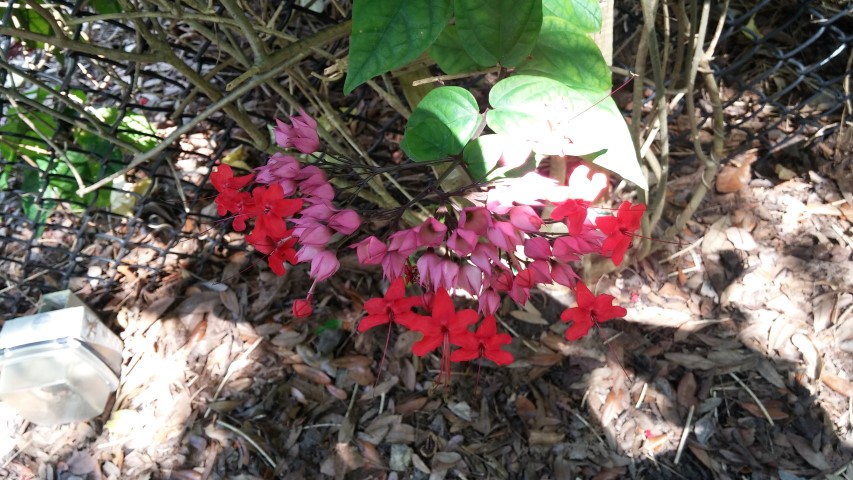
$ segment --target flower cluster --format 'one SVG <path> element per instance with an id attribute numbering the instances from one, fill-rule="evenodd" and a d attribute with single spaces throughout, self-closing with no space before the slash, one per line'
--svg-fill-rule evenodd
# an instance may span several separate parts
<path id="1" fill-rule="evenodd" d="M 602 209 L 591 207 L 608 184 L 606 176 L 582 164 L 573 169 L 566 186 L 533 172 L 521 177 L 489 185 L 484 199 L 456 209 L 451 207 L 413 227 L 393 232 L 384 239 L 372 235 L 350 245 L 362 265 L 379 265 L 390 284 L 385 297 L 369 299 L 364 306 L 367 313 L 357 328 L 361 332 L 387 324 L 386 351 L 393 324 L 423 334 L 411 349 L 419 357 L 440 348 L 442 361 L 438 383 L 448 383 L 451 363 L 485 358 L 501 366 L 513 362 L 513 356 L 502 348 L 512 342 L 509 335 L 497 332 L 495 315 L 504 296 L 525 305 L 535 284 L 558 283 L 576 291 L 577 306 L 565 310 L 560 319 L 571 323 L 565 337 L 574 341 L 586 335 L 593 325 L 626 315 L 625 309 L 612 304 L 614 297 L 604 294 L 596 296 L 582 283 L 575 269 L 578 261 L 587 253 L 610 257 L 616 266 L 622 262 L 645 211 L 645 205 L 623 202 L 613 215 L 600 215 Z M 295 157 L 277 152 L 251 174 L 237 177 L 228 165 L 220 165 L 210 177 L 219 194 L 216 200 L 220 215 L 232 214 L 234 230 L 245 231 L 249 220 L 255 225 L 245 240 L 266 256 L 271 270 L 282 276 L 285 263 L 310 263 L 309 275 L 314 281 L 306 299 L 295 300 L 293 307 L 295 317 L 312 315 L 311 301 L 316 284 L 336 273 L 340 266 L 336 252 L 328 247 L 341 237 L 352 235 L 362 226 L 357 212 L 334 207 L 335 191 L 323 170 L 314 165 L 304 165 Z M 302 111 L 289 124 L 277 120 L 274 131 L 276 143 L 283 148 L 294 148 L 309 156 L 320 148 L 316 122 Z M 469 308 L 457 311 L 448 291 L 464 291 L 478 300 L 479 312 Z M 406 282 L 419 284 L 422 295 L 406 296 Z"/>
<path id="2" fill-rule="evenodd" d="M 349 209 L 339 210 L 332 204 L 336 193 L 322 169 L 312 165 L 303 166 L 295 157 L 276 152 L 267 163 L 249 175 L 235 177 L 230 165 L 220 164 L 211 175 L 211 180 L 218 193 L 216 200 L 219 215 L 233 214 L 233 230 L 240 232 L 247 230 L 247 221 L 254 220 L 254 227 L 245 240 L 266 257 L 269 268 L 278 275 L 285 275 L 285 264 L 310 263 L 309 275 L 314 281 L 305 300 L 294 302 L 295 316 L 307 316 L 312 313 L 311 300 L 316 284 L 335 274 L 340 266 L 336 252 L 327 248 L 335 234 L 350 235 L 360 227 L 361 219 L 357 213 Z M 283 148 L 295 147 L 304 154 L 315 153 L 320 147 L 316 122 L 301 110 L 300 115 L 291 117 L 291 126 L 278 120 L 274 131 L 276 143 Z M 252 184 L 252 191 L 243 190 Z"/>

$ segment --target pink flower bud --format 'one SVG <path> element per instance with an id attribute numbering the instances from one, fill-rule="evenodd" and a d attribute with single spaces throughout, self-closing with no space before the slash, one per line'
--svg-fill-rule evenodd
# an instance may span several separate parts
<path id="1" fill-rule="evenodd" d="M 333 232 L 326 226 L 321 224 L 317 224 L 311 227 L 306 227 L 304 231 L 298 236 L 300 243 L 304 245 L 317 246 L 324 246 L 328 244 Z"/>
<path id="2" fill-rule="evenodd" d="M 389 236 L 389 244 L 388 249 L 397 252 L 401 255 L 407 257 L 416 251 L 419 246 L 417 232 L 413 229 L 406 229 L 394 233 Z"/>
<path id="3" fill-rule="evenodd" d="M 548 260 L 551 256 L 551 247 L 549 241 L 543 237 L 533 237 L 524 242 L 524 254 L 529 258 L 536 260 Z"/>
<path id="4" fill-rule="evenodd" d="M 518 272 L 514 278 L 513 285 L 517 285 L 521 288 L 529 289 L 533 287 L 535 283 L 535 274 L 531 269 L 526 269 Z"/>
<path id="5" fill-rule="evenodd" d="M 327 221 L 337 212 L 331 207 L 324 204 L 316 204 L 303 208 L 300 212 L 302 218 L 310 217 L 319 221 Z"/>
<path id="6" fill-rule="evenodd" d="M 497 248 L 510 252 L 515 250 L 515 247 L 521 243 L 521 233 L 510 222 L 496 221 L 493 226 L 493 228 L 487 231 L 487 237 Z"/>
<path id="7" fill-rule="evenodd" d="M 473 295 L 478 295 L 482 287 L 483 279 L 483 272 L 477 267 L 469 263 L 460 266 L 458 278 L 458 287 Z"/>
<path id="8" fill-rule="evenodd" d="M 305 318 L 311 316 L 313 312 L 313 308 L 309 299 L 296 299 L 293 304 L 293 314 L 295 318 Z"/>
<path id="9" fill-rule="evenodd" d="M 511 208 L 509 212 L 510 220 L 511 224 L 520 230 L 527 232 L 537 232 L 544 222 L 533 209 L 533 208 L 527 205 L 520 205 Z"/>
<path id="10" fill-rule="evenodd" d="M 416 227 L 420 245 L 430 247 L 439 247 L 444 240 L 447 230 L 446 226 L 433 217 L 429 217 L 424 223 Z"/>
<path id="11" fill-rule="evenodd" d="M 478 235 L 485 235 L 488 229 L 491 228 L 493 220 L 490 212 L 486 208 L 480 207 L 469 207 L 462 210 L 460 214 L 458 226 L 463 229 L 475 232 Z"/>
<path id="12" fill-rule="evenodd" d="M 551 277 L 554 282 L 569 287 L 574 287 L 580 278 L 568 264 L 557 262 L 551 262 Z"/>
<path id="13" fill-rule="evenodd" d="M 387 246 L 376 237 L 375 236 L 372 236 L 352 245 L 351 248 L 355 248 L 359 262 L 363 265 L 376 265 L 381 264 L 386 254 Z"/>
<path id="14" fill-rule="evenodd" d="M 361 226 L 361 220 L 358 214 L 352 210 L 346 209 L 332 215 L 328 224 L 333 230 L 345 235 L 349 235 L 356 231 Z"/>
<path id="15" fill-rule="evenodd" d="M 420 285 L 436 284 L 435 279 L 441 280 L 440 265 L 441 259 L 432 251 L 426 251 L 417 261 L 417 267 L 420 274 Z"/>
<path id="16" fill-rule="evenodd" d="M 478 243 L 475 247 L 470 259 L 485 275 L 491 275 L 492 271 L 492 265 L 498 265 L 500 262 L 500 257 L 495 245 L 483 243 Z"/>
<path id="17" fill-rule="evenodd" d="M 473 231 L 457 228 L 450 236 L 447 241 L 447 246 L 460 256 L 464 257 L 472 253 L 478 242 L 479 237 L 478 234 Z"/>
<path id="18" fill-rule="evenodd" d="M 383 269 L 383 273 L 386 279 L 391 280 L 398 278 L 404 274 L 408 257 L 403 255 L 396 251 L 388 250 L 382 260 L 381 263 Z"/>
<path id="19" fill-rule="evenodd" d="M 528 269 L 534 272 L 535 283 L 543 284 L 547 284 L 552 283 L 552 280 L 550 270 L 550 262 L 546 260 L 535 260 L 528 265 Z"/>
<path id="20" fill-rule="evenodd" d="M 493 276 L 493 286 L 495 290 L 499 291 L 509 291 L 512 287 L 513 281 L 513 277 L 511 272 L 507 270 L 502 270 L 495 276 Z"/>
<path id="21" fill-rule="evenodd" d="M 447 259 L 443 259 L 439 264 L 439 278 L 433 277 L 433 285 L 435 290 L 441 288 L 448 290 L 456 287 L 458 283 L 459 269 L 459 265 L 454 261 Z"/>
<path id="22" fill-rule="evenodd" d="M 296 254 L 296 259 L 298 263 L 305 263 L 310 261 L 317 255 L 324 250 L 324 246 L 302 245 Z"/>
<path id="23" fill-rule="evenodd" d="M 309 276 L 318 282 L 326 280 L 339 270 L 340 264 L 334 252 L 324 250 L 312 258 Z"/>
<path id="24" fill-rule="evenodd" d="M 500 305 L 500 297 L 498 293 L 491 289 L 486 289 L 478 296 L 479 312 L 485 315 L 493 315 L 497 310 Z"/>

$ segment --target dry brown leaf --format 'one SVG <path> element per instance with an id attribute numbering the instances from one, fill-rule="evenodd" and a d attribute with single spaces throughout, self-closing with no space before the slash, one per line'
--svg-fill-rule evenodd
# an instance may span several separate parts
<path id="1" fill-rule="evenodd" d="M 620 388 L 611 388 L 605 400 L 601 415 L 601 425 L 610 425 L 613 420 L 624 410 L 624 406 L 627 401 L 625 392 Z"/>
<path id="2" fill-rule="evenodd" d="M 351 355 L 349 356 L 344 356 L 333 359 L 330 363 L 333 367 L 340 368 L 346 368 L 344 369 L 359 367 L 369 367 L 372 363 L 372 359 L 363 355 Z"/>
<path id="3" fill-rule="evenodd" d="M 229 289 L 219 292 L 219 297 L 223 304 L 232 314 L 236 318 L 240 318 L 241 314 L 241 311 L 238 298 L 235 292 L 229 288 Z"/>
<path id="4" fill-rule="evenodd" d="M 751 149 L 733 159 L 731 163 L 724 165 L 720 170 L 717 176 L 716 183 L 716 188 L 719 193 L 731 193 L 739 191 L 747 185 L 751 178 L 751 171 L 750 167 L 758 158 L 757 149 Z"/>
<path id="5" fill-rule="evenodd" d="M 372 385 L 375 380 L 375 376 L 372 371 L 372 370 L 366 367 L 357 366 L 352 368 L 347 369 L 347 375 L 351 378 L 357 383 L 362 386 Z"/>
<path id="6" fill-rule="evenodd" d="M 600 471 L 594 476 L 593 475 L 592 480 L 617 480 L 625 477 L 627 472 L 625 467 L 618 467 L 614 468 L 607 468 Z"/>
<path id="7" fill-rule="evenodd" d="M 412 455 L 412 462 L 415 468 L 423 473 L 429 475 L 432 473 L 431 470 L 416 453 Z"/>
<path id="8" fill-rule="evenodd" d="M 333 385 L 326 385 L 326 389 L 331 395 L 340 400 L 344 401 L 348 399 L 348 395 L 346 391 L 337 387 Z"/>
<path id="9" fill-rule="evenodd" d="M 726 236 L 730 242 L 734 245 L 736 249 L 744 251 L 752 251 L 757 249 L 758 245 L 755 241 L 750 233 L 746 229 L 732 226 L 725 230 Z"/>
<path id="10" fill-rule="evenodd" d="M 331 384 L 331 380 L 322 370 L 302 364 L 295 364 L 291 366 L 297 374 L 312 382 L 324 385 L 328 385 Z"/>
<path id="11" fill-rule="evenodd" d="M 769 402 L 768 402 L 763 405 L 771 419 L 776 420 L 783 420 L 789 418 L 788 414 L 782 410 L 780 406 Z M 739 402 L 739 405 L 752 415 L 758 418 L 766 418 L 760 407 L 757 404 L 749 402 Z"/>
<path id="12" fill-rule="evenodd" d="M 836 392 L 847 397 L 853 396 L 853 382 L 838 376 L 825 372 L 820 375 L 820 380 L 831 389 Z"/>
<path id="13" fill-rule="evenodd" d="M 364 459 L 371 467 L 380 468 L 384 468 L 384 463 L 381 454 L 373 443 L 362 440 L 358 440 L 358 444 Z"/>
<path id="14" fill-rule="evenodd" d="M 509 313 L 515 319 L 528 323 L 536 325 L 549 325 L 549 323 L 543 318 L 539 312 L 531 312 L 523 310 L 515 310 Z"/>
<path id="15" fill-rule="evenodd" d="M 537 416 L 536 406 L 527 398 L 520 395 L 516 397 L 516 407 L 519 417 L 528 421 L 532 421 Z"/>
<path id="16" fill-rule="evenodd" d="M 676 397 L 678 404 L 685 408 L 687 408 L 697 403 L 696 393 L 697 389 L 697 384 L 696 379 L 692 372 L 687 372 L 681 379 L 679 382 L 676 393 Z"/>
<path id="17" fill-rule="evenodd" d="M 561 362 L 565 357 L 560 353 L 536 353 L 524 359 L 528 364 L 536 366 L 544 366 L 546 367 L 555 365 Z"/>
<path id="18" fill-rule="evenodd" d="M 396 413 L 403 415 L 407 415 L 421 410 L 428 401 L 428 397 L 418 397 L 411 400 L 401 403 L 396 406 Z"/>
<path id="19" fill-rule="evenodd" d="M 563 440 L 565 436 L 563 433 L 549 431 L 531 430 L 529 436 L 529 444 L 539 446 L 551 446 L 555 445 Z"/>

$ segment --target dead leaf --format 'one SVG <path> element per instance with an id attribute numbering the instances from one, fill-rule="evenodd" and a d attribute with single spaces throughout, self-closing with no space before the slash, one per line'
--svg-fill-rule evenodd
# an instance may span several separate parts
<path id="1" fill-rule="evenodd" d="M 825 471 L 831 468 L 824 455 L 820 452 L 813 449 L 810 442 L 803 438 L 789 433 L 787 436 L 787 440 L 791 443 L 797 453 L 811 465 L 821 471 Z"/>
<path id="2" fill-rule="evenodd" d="M 624 391 L 619 388 L 611 388 L 606 398 L 601 415 L 601 424 L 606 426 L 611 424 L 611 423 L 624 409 L 624 405 L 628 402 Z"/>
<path id="3" fill-rule="evenodd" d="M 348 356 L 344 356 L 333 359 L 330 363 L 333 367 L 345 369 L 359 367 L 367 367 L 372 364 L 373 360 L 366 356 L 362 355 L 352 355 Z"/>
<path id="4" fill-rule="evenodd" d="M 723 166 L 718 173 L 716 181 L 716 188 L 719 193 L 731 193 L 739 191 L 747 185 L 751 178 L 751 171 L 750 167 L 758 158 L 757 149 L 750 149 L 734 158 L 730 163 Z"/>
<path id="5" fill-rule="evenodd" d="M 547 367 L 555 365 L 561 362 L 565 358 L 562 353 L 536 353 L 523 359 L 529 364 L 536 366 L 542 366 Z"/>
<path id="6" fill-rule="evenodd" d="M 764 406 L 771 419 L 776 420 L 783 420 L 789 418 L 789 415 L 783 411 L 781 407 L 774 402 L 769 401 L 764 403 Z M 757 404 L 749 402 L 739 402 L 739 405 L 752 415 L 758 418 L 766 418 L 760 407 Z"/>
<path id="7" fill-rule="evenodd" d="M 755 241 L 750 233 L 746 229 L 732 226 L 725 230 L 726 236 L 730 242 L 734 245 L 736 249 L 744 251 L 752 251 L 757 249 L 758 245 Z"/>
<path id="8" fill-rule="evenodd" d="M 831 389 L 836 392 L 847 397 L 853 396 L 853 382 L 838 376 L 825 372 L 820 375 L 820 380 Z"/>
<path id="9" fill-rule="evenodd" d="M 520 395 L 516 397 L 516 407 L 519 417 L 528 421 L 534 420 L 537 414 L 536 407 L 530 399 Z"/>
<path id="10" fill-rule="evenodd" d="M 563 440 L 565 436 L 563 433 L 548 431 L 531 430 L 529 436 L 529 445 L 546 446 L 551 446 L 555 445 Z"/>
<path id="11" fill-rule="evenodd" d="M 709 360 L 705 357 L 700 355 L 673 352 L 664 354 L 664 357 L 672 362 L 690 369 L 696 369 L 705 370 L 713 368 L 718 365 L 714 362 Z"/>
<path id="12" fill-rule="evenodd" d="M 421 410 L 428 401 L 428 397 L 418 397 L 413 399 L 397 405 L 396 410 L 397 413 L 403 415 L 407 415 Z"/>
<path id="13" fill-rule="evenodd" d="M 219 292 L 219 297 L 223 304 L 232 314 L 236 318 L 240 318 L 241 314 L 241 311 L 238 298 L 235 292 L 229 288 L 229 289 Z"/>
<path id="14" fill-rule="evenodd" d="M 791 341 L 798 349 L 802 355 L 804 360 L 807 374 L 810 378 L 815 379 L 817 378 L 820 371 L 820 356 L 816 348 L 810 338 L 801 333 L 796 333 L 791 337 Z"/>
<path id="15" fill-rule="evenodd" d="M 691 405 L 695 405 L 697 402 L 696 394 L 697 388 L 697 384 L 696 379 L 692 372 L 687 372 L 680 380 L 677 388 L 676 397 L 678 404 L 685 408 L 689 408 Z"/>
<path id="16" fill-rule="evenodd" d="M 302 364 L 295 364 L 291 366 L 297 374 L 312 382 L 324 385 L 328 385 L 331 384 L 331 380 L 322 370 Z"/>
<path id="17" fill-rule="evenodd" d="M 362 386 L 372 385 L 375 380 L 375 376 L 371 369 L 364 367 L 360 366 L 357 366 L 347 369 L 347 375 L 351 378 L 357 383 Z"/>

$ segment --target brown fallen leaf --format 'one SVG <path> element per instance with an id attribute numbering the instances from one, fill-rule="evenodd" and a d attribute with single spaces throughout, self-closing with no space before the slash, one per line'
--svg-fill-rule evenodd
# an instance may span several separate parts
<path id="1" fill-rule="evenodd" d="M 824 455 L 820 452 L 813 449 L 810 442 L 799 436 L 788 433 L 787 438 L 798 454 L 811 465 L 821 471 L 825 471 L 831 468 Z"/>
<path id="2" fill-rule="evenodd" d="M 322 370 L 303 364 L 294 364 L 292 367 L 296 373 L 312 382 L 324 385 L 328 385 L 331 384 L 331 380 Z"/>
<path id="3" fill-rule="evenodd" d="M 396 406 L 396 413 L 403 415 L 407 415 L 421 410 L 425 406 L 428 401 L 428 397 L 418 397 L 408 401 L 401 403 Z"/>
<path id="4" fill-rule="evenodd" d="M 551 446 L 555 445 L 563 440 L 565 436 L 565 434 L 558 432 L 549 431 L 531 430 L 529 436 L 529 444 L 539 446 Z"/>
<path id="5" fill-rule="evenodd" d="M 333 367 L 340 368 L 345 368 L 345 369 L 357 367 L 367 367 L 371 365 L 373 361 L 371 358 L 363 355 L 351 355 L 347 356 L 344 356 L 333 359 L 330 363 Z"/>
<path id="6" fill-rule="evenodd" d="M 536 417 L 537 413 L 536 406 L 527 398 L 523 396 L 519 395 L 516 399 L 516 407 L 518 415 L 523 419 L 530 421 Z"/>
<path id="7" fill-rule="evenodd" d="M 676 393 L 676 399 L 678 404 L 684 408 L 688 408 L 697 403 L 696 393 L 697 389 L 697 384 L 696 379 L 692 372 L 687 372 L 681 379 L 679 382 Z"/>
<path id="8" fill-rule="evenodd" d="M 830 373 L 824 372 L 820 375 L 820 380 L 831 389 L 836 392 L 847 397 L 853 396 L 853 382 Z"/>
<path id="9" fill-rule="evenodd" d="M 771 419 L 776 420 L 783 420 L 789 418 L 788 414 L 782 410 L 780 406 L 770 402 L 768 402 L 763 405 Z M 767 418 L 760 408 L 757 404 L 749 402 L 739 402 L 739 405 L 752 415 L 758 418 Z"/>
<path id="10" fill-rule="evenodd" d="M 751 164 L 755 162 L 758 158 L 757 149 L 751 149 L 733 158 L 730 163 L 723 166 L 718 173 L 716 181 L 716 188 L 719 193 L 731 193 L 739 191 L 747 185 L 751 178 Z"/>

